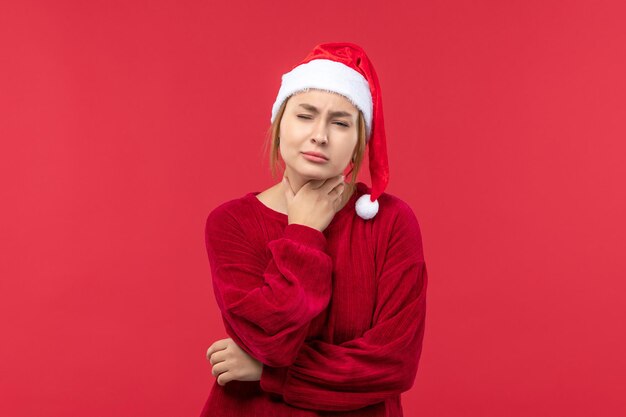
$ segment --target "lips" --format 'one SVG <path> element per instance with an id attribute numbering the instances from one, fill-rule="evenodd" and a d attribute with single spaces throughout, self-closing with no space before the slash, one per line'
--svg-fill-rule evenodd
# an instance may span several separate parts
<path id="1" fill-rule="evenodd" d="M 328 160 L 328 157 L 327 157 L 323 154 L 316 152 L 302 152 L 305 154 L 315 156 L 321 158 L 325 159 L 323 160 Z"/>

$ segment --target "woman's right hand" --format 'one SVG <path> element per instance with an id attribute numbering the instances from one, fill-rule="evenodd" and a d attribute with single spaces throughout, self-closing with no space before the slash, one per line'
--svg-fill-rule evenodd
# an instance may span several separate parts
<path id="1" fill-rule="evenodd" d="M 323 180 L 311 180 L 306 183 L 294 194 L 287 177 L 283 178 L 285 193 L 287 201 L 288 219 L 289 224 L 296 223 L 305 225 L 321 231 L 325 230 L 332 220 L 340 205 L 342 200 L 342 194 L 345 188 L 343 180 L 343 175 L 339 175 Z"/>

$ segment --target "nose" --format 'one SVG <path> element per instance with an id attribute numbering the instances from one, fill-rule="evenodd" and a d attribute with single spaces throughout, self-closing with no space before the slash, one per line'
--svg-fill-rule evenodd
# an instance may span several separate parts
<path id="1" fill-rule="evenodd" d="M 313 142 L 320 144 L 324 144 L 329 141 L 328 140 L 327 133 L 325 127 L 322 126 L 315 132 L 312 138 L 311 138 Z"/>

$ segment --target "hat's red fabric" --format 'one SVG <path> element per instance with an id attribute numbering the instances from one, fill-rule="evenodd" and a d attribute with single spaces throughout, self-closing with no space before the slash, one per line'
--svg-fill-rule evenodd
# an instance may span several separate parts
<path id="1" fill-rule="evenodd" d="M 347 42 L 318 43 L 302 62 L 292 68 L 316 59 L 326 59 L 336 61 L 348 66 L 363 75 L 368 82 L 373 102 L 372 130 L 368 143 L 369 149 L 369 167 L 372 183 L 370 200 L 375 202 L 385 189 L 389 180 L 389 172 L 381 92 L 377 75 L 371 62 L 362 47 L 356 44 Z"/>

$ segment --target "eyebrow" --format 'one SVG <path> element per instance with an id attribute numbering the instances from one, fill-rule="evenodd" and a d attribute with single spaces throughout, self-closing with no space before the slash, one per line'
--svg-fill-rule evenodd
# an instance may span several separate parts
<path id="1" fill-rule="evenodd" d="M 335 111 L 328 113 L 331 115 L 329 116 L 344 117 L 352 117 L 352 114 L 348 112 L 344 111 Z M 318 114 L 319 110 L 314 106 L 310 104 L 306 103 L 302 103 L 298 105 L 314 113 Z"/>

